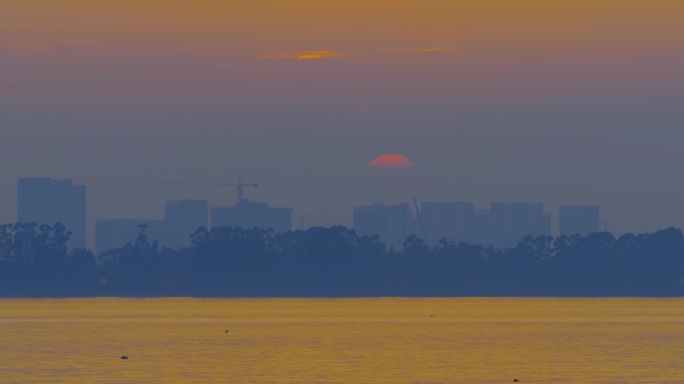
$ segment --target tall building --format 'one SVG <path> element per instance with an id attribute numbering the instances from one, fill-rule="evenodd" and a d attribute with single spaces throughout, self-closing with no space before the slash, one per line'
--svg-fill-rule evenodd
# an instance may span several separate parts
<path id="1" fill-rule="evenodd" d="M 599 231 L 599 206 L 561 206 L 559 209 L 559 235 L 570 235 L 579 234 L 583 236 Z"/>
<path id="2" fill-rule="evenodd" d="M 191 235 L 200 227 L 207 227 L 208 221 L 208 205 L 206 200 L 168 200 L 165 205 L 165 218 L 161 220 L 139 219 L 108 219 L 96 221 L 96 249 L 98 253 L 123 246 L 128 242 L 133 242 L 140 230 L 139 226 L 145 225 L 148 242 L 158 241 L 159 245 L 172 248 L 187 247 L 191 245 Z"/>
<path id="3" fill-rule="evenodd" d="M 134 243 L 137 236 L 141 229 L 140 226 L 145 226 L 148 242 L 160 241 L 164 234 L 164 221 L 160 220 L 126 219 L 106 219 L 106 220 L 96 220 L 96 242 L 95 247 L 98 254 L 112 249 L 119 248 L 129 243 Z"/>
<path id="4" fill-rule="evenodd" d="M 358 206 L 354 207 L 354 228 L 357 233 L 362 236 L 366 236 L 379 235 L 380 240 L 388 247 L 394 247 L 395 250 L 401 250 L 406 239 L 411 233 L 413 218 L 408 203 L 393 205 L 376 204 L 369 206 Z"/>
<path id="5" fill-rule="evenodd" d="M 82 185 L 74 185 L 70 179 L 33 178 L 19 178 L 17 182 L 17 222 L 35 222 L 39 224 L 53 225 L 61 222 L 72 234 L 68 244 L 69 249 L 79 248 L 85 248 L 86 242 L 86 187 Z"/>
<path id="6" fill-rule="evenodd" d="M 444 202 L 440 203 L 432 202 L 423 202 L 421 205 L 421 216 L 427 238 L 433 243 L 437 243 L 440 239 L 445 238 L 451 241 L 456 242 L 464 241 L 473 242 L 476 237 L 476 221 L 474 204 L 470 202 Z"/>
<path id="7" fill-rule="evenodd" d="M 202 227 L 207 228 L 208 224 L 208 204 L 206 200 L 168 200 L 165 206 L 165 215 L 163 244 L 169 247 L 174 248 L 190 246 L 190 237 L 198 228 Z"/>
<path id="8" fill-rule="evenodd" d="M 490 245 L 496 242 L 493 236 L 492 231 L 492 223 L 490 211 L 485 209 L 478 209 L 475 213 L 474 227 L 473 232 L 473 237 L 472 244 Z"/>
<path id="9" fill-rule="evenodd" d="M 490 212 L 492 245 L 503 247 L 513 247 L 523 238 L 527 236 L 550 236 L 551 232 L 551 215 L 544 212 L 542 203 L 492 203 L 490 206 Z"/>
<path id="10" fill-rule="evenodd" d="M 292 208 L 278 208 L 270 207 L 265 203 L 255 203 L 243 198 L 234 207 L 223 207 L 211 208 L 211 228 L 226 226 L 233 227 L 239 227 L 245 229 L 254 228 L 271 229 L 276 233 L 280 233 L 290 231 L 292 226 Z"/>

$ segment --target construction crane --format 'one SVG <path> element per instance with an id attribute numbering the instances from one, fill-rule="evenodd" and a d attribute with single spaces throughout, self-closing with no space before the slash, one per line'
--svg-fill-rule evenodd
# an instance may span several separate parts
<path id="1" fill-rule="evenodd" d="M 420 226 L 422 231 L 423 237 L 425 244 L 429 247 L 428 239 L 427 238 L 425 229 L 423 223 L 421 214 L 415 197 L 412 198 L 416 211 Z"/>
<path id="2" fill-rule="evenodd" d="M 183 182 L 163 182 L 160 184 L 171 185 L 178 185 L 201 186 L 224 186 L 235 187 L 237 191 L 238 204 L 248 202 L 248 199 L 244 199 L 244 187 L 251 187 L 258 190 L 258 183 L 246 183 L 241 180 L 241 177 L 238 177 L 238 183 L 231 183 L 215 182 L 211 183 Z"/>

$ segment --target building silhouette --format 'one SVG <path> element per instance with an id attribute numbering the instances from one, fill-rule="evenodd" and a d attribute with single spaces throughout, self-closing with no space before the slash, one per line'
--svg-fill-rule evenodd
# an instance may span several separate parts
<path id="1" fill-rule="evenodd" d="M 166 246 L 174 248 L 191 246 L 190 237 L 198 228 L 202 227 L 207 228 L 209 212 L 207 200 L 168 200 L 165 205 L 165 216 L 162 243 Z"/>
<path id="2" fill-rule="evenodd" d="M 492 203 L 489 210 L 490 232 L 491 245 L 499 247 L 513 247 L 523 238 L 527 236 L 551 236 L 551 218 L 550 214 L 544 212 L 543 203 Z"/>
<path id="3" fill-rule="evenodd" d="M 209 209 L 210 215 L 209 219 L 211 228 L 226 227 L 272 229 L 276 234 L 292 230 L 292 208 L 271 207 L 267 204 L 251 202 L 245 195 L 245 188 L 258 189 L 259 184 L 252 182 L 243 182 L 239 176 L 236 182 L 213 182 L 207 183 L 185 182 L 171 182 L 163 184 L 199 186 L 223 186 L 235 188 L 237 195 L 237 203 L 231 207 L 216 207 Z M 169 243 L 176 245 L 178 236 L 192 227 L 192 234 L 199 226 L 206 227 L 207 218 L 205 218 L 206 202 L 202 201 L 179 200 L 167 202 L 166 211 L 166 219 L 171 228 L 169 234 L 174 237 Z"/>
<path id="4" fill-rule="evenodd" d="M 40 224 L 53 225 L 57 223 L 62 223 L 71 234 L 70 240 L 67 244 L 69 249 L 79 248 L 85 248 L 86 242 L 86 185 L 74 185 L 70 179 L 32 178 L 18 178 L 17 183 L 17 222 L 28 223 L 34 222 Z"/>
<path id="5" fill-rule="evenodd" d="M 423 202 L 421 205 L 421 216 L 425 230 L 426 237 L 434 244 L 443 238 L 456 242 L 464 241 L 469 242 L 474 242 L 478 237 L 478 228 L 474 203 L 470 202 Z"/>
<path id="6" fill-rule="evenodd" d="M 200 227 L 208 227 L 208 204 L 206 200 L 168 200 L 165 204 L 165 216 L 163 220 L 153 219 L 105 219 L 96 221 L 96 249 L 98 253 L 122 246 L 129 242 L 133 242 L 140 231 L 140 226 L 145 226 L 145 232 L 149 242 L 157 241 L 159 245 L 172 248 L 187 247 L 191 245 L 190 237 Z"/>
<path id="7" fill-rule="evenodd" d="M 505 248 L 515 246 L 524 236 L 551 236 L 551 215 L 544 212 L 542 203 L 492 203 L 489 209 L 483 210 L 476 210 L 473 202 L 423 202 L 421 206 L 421 215 L 427 237 L 434 245 L 443 238 L 455 243 L 464 242 L 495 246 Z"/>
<path id="8" fill-rule="evenodd" d="M 559 235 L 567 235 L 569 236 L 577 234 L 584 236 L 599 231 L 599 207 L 594 205 L 595 206 L 559 206 Z"/>
<path id="9" fill-rule="evenodd" d="M 434 246 L 443 238 L 455 243 L 464 242 L 475 244 L 489 245 L 499 248 L 515 247 L 525 236 L 551 236 L 551 215 L 544 212 L 542 203 L 492 203 L 489 210 L 476 210 L 473 202 L 422 202 L 420 214 L 425 232 L 425 239 L 429 246 Z M 368 206 L 354 206 L 354 228 L 359 235 L 379 235 L 381 242 L 400 250 L 406 238 L 413 233 L 423 238 L 418 219 L 410 210 L 409 204 L 386 205 L 381 203 Z"/>
<path id="10" fill-rule="evenodd" d="M 367 236 L 378 235 L 381 241 L 388 247 L 394 247 L 395 250 L 401 250 L 406 239 L 411 233 L 415 225 L 415 219 L 409 208 L 409 204 L 403 203 L 394 205 L 375 204 L 368 206 L 358 206 L 354 207 L 354 228 L 357 233 L 362 236 Z"/>
<path id="11" fill-rule="evenodd" d="M 210 209 L 211 215 L 211 227 L 214 228 L 226 226 L 233 227 L 239 227 L 245 229 L 255 228 L 270 229 L 277 233 L 283 233 L 291 230 L 292 226 L 292 208 L 286 208 L 270 207 L 265 203 L 255 203 L 243 198 L 234 207 L 219 207 Z"/>

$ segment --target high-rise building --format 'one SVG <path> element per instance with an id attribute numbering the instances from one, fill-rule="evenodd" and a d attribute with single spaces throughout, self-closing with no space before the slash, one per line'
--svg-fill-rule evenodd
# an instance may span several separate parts
<path id="1" fill-rule="evenodd" d="M 85 248 L 86 242 L 86 187 L 82 185 L 74 185 L 70 179 L 62 179 L 54 180 L 50 178 L 20 178 L 17 182 L 17 222 L 35 222 L 39 224 L 53 225 L 61 222 L 72 235 L 68 243 L 69 249 L 79 248 Z"/>
<path id="2" fill-rule="evenodd" d="M 559 206 L 559 234 L 571 236 L 572 235 L 579 234 L 583 236 L 599 231 L 599 206 Z"/>
<path id="3" fill-rule="evenodd" d="M 487 245 L 491 245 L 495 243 L 494 238 L 492 232 L 492 223 L 490 211 L 487 209 L 478 209 L 475 213 L 474 227 L 473 232 L 473 238 L 472 243 L 475 244 Z"/>
<path id="4" fill-rule="evenodd" d="M 410 211 L 409 205 L 404 203 L 395 205 L 376 204 L 369 206 L 358 206 L 354 207 L 354 228 L 357 233 L 362 236 L 366 236 L 379 235 L 380 240 L 388 247 L 393 247 L 397 251 L 401 250 L 406 239 L 410 235 L 413 222 L 413 216 Z"/>
<path id="5" fill-rule="evenodd" d="M 147 236 L 148 242 L 160 241 L 164 234 L 164 221 L 160 220 L 126 219 L 106 219 L 106 220 L 96 220 L 96 242 L 95 247 L 98 254 L 109 250 L 122 247 L 129 243 L 134 243 L 138 234 L 141 230 L 141 226 L 145 226 L 145 232 Z"/>
<path id="6" fill-rule="evenodd" d="M 427 238 L 434 244 L 443 238 L 455 242 L 465 241 L 472 242 L 476 239 L 476 228 L 474 203 L 468 202 L 444 202 L 440 203 L 432 202 L 423 202 L 421 205 L 421 216 Z"/>
<path id="7" fill-rule="evenodd" d="M 493 245 L 503 247 L 513 247 L 522 239 L 527 236 L 550 236 L 551 232 L 551 215 L 544 212 L 542 203 L 492 203 L 490 206 L 491 236 Z"/>
<path id="8" fill-rule="evenodd" d="M 96 249 L 98 253 L 123 246 L 128 242 L 133 242 L 140 230 L 141 225 L 147 227 L 145 231 L 149 242 L 157 241 L 159 245 L 174 248 L 191 246 L 191 235 L 200 227 L 207 227 L 208 221 L 208 205 L 206 200 L 168 200 L 165 205 L 165 220 L 137 219 L 108 219 L 96 221 Z"/>
<path id="9" fill-rule="evenodd" d="M 276 233 L 280 233 L 290 231 L 292 226 L 292 208 L 284 208 L 270 207 L 265 203 L 255 203 L 244 199 L 232 207 L 225 207 L 211 208 L 211 228 L 226 226 L 247 229 L 254 228 L 271 229 Z"/>
<path id="10" fill-rule="evenodd" d="M 168 200 L 165 206 L 165 216 L 163 245 L 174 248 L 188 246 L 191 244 L 190 237 L 198 228 L 202 227 L 207 228 L 208 224 L 208 204 L 206 200 Z"/>

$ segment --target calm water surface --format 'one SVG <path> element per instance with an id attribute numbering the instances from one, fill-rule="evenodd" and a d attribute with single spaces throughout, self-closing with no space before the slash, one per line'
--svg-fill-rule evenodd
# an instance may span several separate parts
<path id="1" fill-rule="evenodd" d="M 516 377 L 524 383 L 684 383 L 684 299 L 492 299 L 488 298 L 424 299 L 383 298 L 377 299 L 106 299 L 27 300 L 0 300 L 0 383 L 174 383 L 510 383 Z M 120 355 L 129 355 L 129 360 L 121 360 Z"/>

